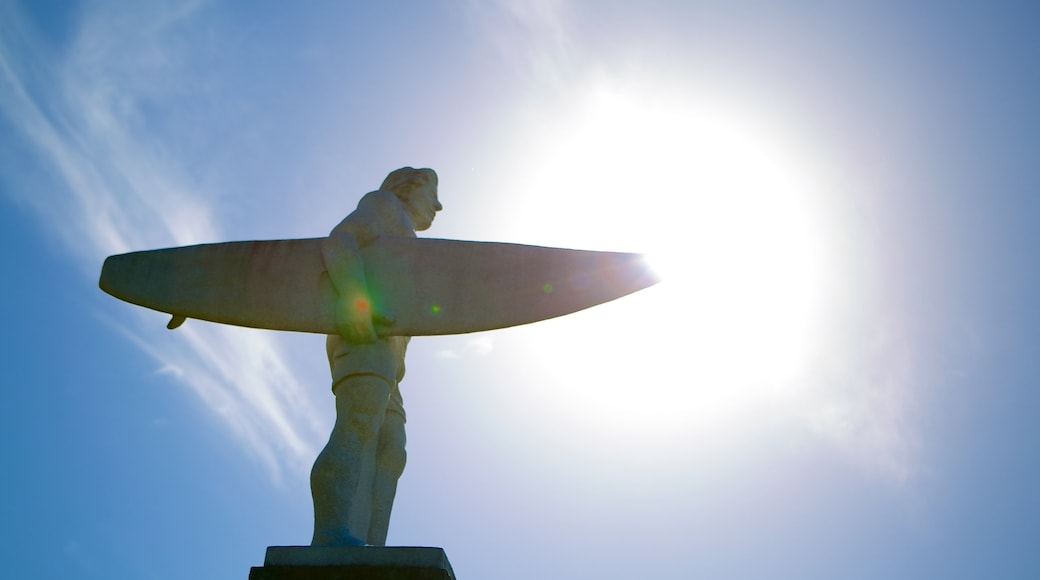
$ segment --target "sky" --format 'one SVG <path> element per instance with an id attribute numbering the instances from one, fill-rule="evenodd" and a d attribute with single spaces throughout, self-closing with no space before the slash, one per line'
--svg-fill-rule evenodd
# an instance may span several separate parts
<path id="1" fill-rule="evenodd" d="M 285 2 L 0 1 L 0 220 L 6 397 L 0 413 L 4 469 L 0 546 L 6 572 L 16 578 L 244 578 L 270 545 L 307 545 L 313 526 L 307 477 L 335 417 L 322 336 L 233 328 L 192 320 L 169 332 L 164 315 L 117 301 L 96 288 L 101 264 L 109 254 L 197 243 L 323 236 L 395 167 L 436 168 L 444 209 L 427 236 L 646 253 L 665 279 L 654 288 L 572 316 L 490 333 L 413 339 L 402 389 L 408 411 L 409 459 L 391 521 L 389 544 L 444 547 L 459 578 L 1030 578 L 1040 576 L 1040 376 L 1037 254 L 1040 211 L 1040 8 L 1028 2 L 491 1 Z"/>

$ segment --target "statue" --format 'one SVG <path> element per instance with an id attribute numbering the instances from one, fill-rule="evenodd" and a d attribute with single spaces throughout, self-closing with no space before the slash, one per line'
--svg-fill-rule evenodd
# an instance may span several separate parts
<path id="1" fill-rule="evenodd" d="M 381 236 L 416 237 L 415 232 L 427 230 L 442 207 L 437 197 L 437 174 L 432 170 L 407 167 L 391 172 L 378 190 L 364 195 L 357 208 L 332 230 L 322 247 L 323 261 L 339 297 L 336 323 L 339 333 L 327 336 L 327 347 L 338 416 L 328 443 L 317 458 L 310 477 L 314 507 L 313 546 L 362 545 L 385 545 L 392 505 L 406 460 L 405 412 L 399 384 L 405 373 L 404 359 L 409 336 L 377 336 L 372 319 L 392 327 L 392 313 L 376 311 L 369 296 L 360 249 Z"/>
<path id="2" fill-rule="evenodd" d="M 325 334 L 337 415 L 331 437 L 310 472 L 315 516 L 311 550 L 325 553 L 332 547 L 384 546 L 397 483 L 405 465 L 405 414 L 399 384 L 405 373 L 404 357 L 410 337 L 475 332 L 535 322 L 589 308 L 653 285 L 658 281 L 638 254 L 577 250 L 502 243 L 417 238 L 415 232 L 427 230 L 442 207 L 438 199 L 438 177 L 433 170 L 407 167 L 391 172 L 379 189 L 363 196 L 354 210 L 324 238 L 213 243 L 108 256 L 98 286 L 119 299 L 173 315 L 168 327 L 172 330 L 189 318 L 256 328 Z M 297 552 L 269 548 L 269 564 Z"/>

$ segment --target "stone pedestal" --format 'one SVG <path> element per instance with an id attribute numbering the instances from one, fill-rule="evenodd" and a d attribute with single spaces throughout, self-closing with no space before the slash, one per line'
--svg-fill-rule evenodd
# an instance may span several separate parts
<path id="1" fill-rule="evenodd" d="M 272 546 L 267 549 L 264 566 L 251 568 L 248 580 L 455 580 L 454 574 L 443 549 L 424 547 L 342 547 Z"/>

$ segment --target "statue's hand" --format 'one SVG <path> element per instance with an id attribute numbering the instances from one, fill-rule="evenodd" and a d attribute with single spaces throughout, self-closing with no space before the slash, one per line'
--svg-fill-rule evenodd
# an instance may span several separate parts
<path id="1" fill-rule="evenodd" d="M 368 299 L 363 297 L 354 298 L 342 297 L 338 299 L 336 313 L 336 322 L 338 333 L 349 342 L 359 344 L 373 342 L 379 338 L 375 326 L 390 327 L 395 323 L 392 315 L 374 307 Z"/>
<path id="2" fill-rule="evenodd" d="M 352 296 L 340 296 L 337 301 L 336 314 L 336 324 L 339 335 L 349 342 L 359 344 L 374 342 L 378 338 L 373 323 L 373 309 L 370 301 L 366 297 Z"/>
<path id="3" fill-rule="evenodd" d="M 377 309 L 373 309 L 372 314 L 372 320 L 375 325 L 386 327 L 392 327 L 396 321 L 390 313 Z"/>

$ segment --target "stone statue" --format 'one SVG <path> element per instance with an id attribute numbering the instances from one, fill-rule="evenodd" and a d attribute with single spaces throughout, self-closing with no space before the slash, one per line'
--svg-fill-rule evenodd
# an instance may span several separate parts
<path id="1" fill-rule="evenodd" d="M 361 249 L 379 237 L 416 237 L 415 232 L 427 230 L 442 207 L 437 196 L 438 177 L 433 170 L 405 167 L 389 174 L 379 189 L 363 196 L 357 208 L 334 228 L 322 246 L 323 261 L 339 297 L 336 310 L 338 335 L 328 335 L 327 344 L 337 415 L 331 437 L 312 468 L 311 484 L 314 507 L 313 546 L 385 545 L 392 505 L 406 460 L 405 412 L 399 384 L 405 373 L 404 359 L 409 336 L 377 336 L 372 320 L 392 327 L 392 313 L 377 311 L 367 289 Z"/>
<path id="2" fill-rule="evenodd" d="M 577 250 L 502 243 L 417 238 L 415 232 L 427 230 L 442 207 L 438 199 L 438 177 L 433 170 L 407 167 L 390 172 L 380 188 L 363 196 L 356 209 L 323 238 L 229 242 L 134 252 L 107 257 L 98 285 L 117 298 L 172 315 L 171 330 L 190 318 L 257 328 L 327 334 L 327 348 L 337 415 L 330 439 L 316 460 L 310 475 L 315 517 L 311 553 L 385 545 L 391 509 L 405 464 L 405 414 L 399 383 L 405 375 L 405 351 L 411 336 L 477 332 L 545 320 L 594 306 L 648 287 L 658 281 L 638 254 Z"/>

